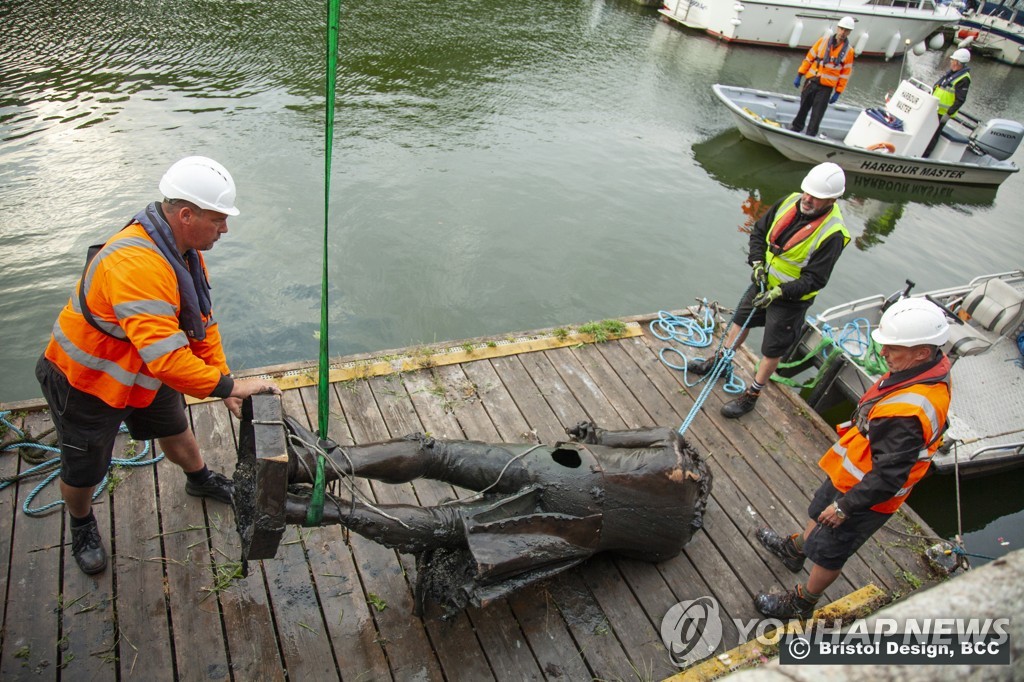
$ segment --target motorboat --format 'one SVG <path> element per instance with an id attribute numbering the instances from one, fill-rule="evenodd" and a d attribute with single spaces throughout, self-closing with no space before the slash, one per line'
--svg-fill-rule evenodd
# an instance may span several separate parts
<path id="1" fill-rule="evenodd" d="M 999 2 L 985 2 L 975 10 L 964 14 L 960 20 L 957 38 L 961 46 L 970 46 L 971 51 L 1011 65 L 1024 65 L 1024 5 L 1024 0 L 1003 0 Z"/>
<path id="2" fill-rule="evenodd" d="M 854 18 L 856 26 L 849 39 L 856 55 L 875 56 L 890 59 L 903 54 L 909 46 L 920 54 L 927 47 L 939 50 L 945 42 L 940 30 L 960 22 L 960 12 L 949 4 L 939 4 L 932 0 L 758 0 L 729 1 L 717 0 L 665 0 L 660 13 L 666 18 L 687 28 L 703 31 L 724 41 L 807 50 L 845 15 Z"/>
<path id="3" fill-rule="evenodd" d="M 888 296 L 879 294 L 837 305 L 808 318 L 798 341 L 782 363 L 798 357 L 819 368 L 806 399 L 818 412 L 828 412 L 839 401 L 855 402 L 887 369 L 869 335 L 877 326 L 884 309 L 903 296 L 922 296 L 943 307 L 950 317 L 950 338 L 944 348 L 952 361 L 952 401 L 943 444 L 932 460 L 938 473 L 958 472 L 964 478 L 1024 466 L 1024 360 L 1021 336 L 1024 332 L 1024 269 L 981 276 L 959 286 L 913 295 L 913 282 L 908 281 L 904 289 Z"/>
<path id="4" fill-rule="evenodd" d="M 928 158 L 922 156 L 938 126 L 938 101 L 929 85 L 914 78 L 904 79 L 882 107 L 862 109 L 851 105 L 837 104 L 828 107 L 819 127 L 819 136 L 811 137 L 789 129 L 799 108 L 799 96 L 719 84 L 712 85 L 714 93 L 732 113 L 741 134 L 750 140 L 771 146 L 789 159 L 813 164 L 830 161 L 851 172 L 921 181 L 971 185 L 999 185 L 1020 168 L 1010 160 L 1024 136 L 1024 127 L 1017 121 L 997 118 L 982 122 L 960 110 L 943 129 L 936 145 Z M 956 121 L 969 135 L 953 129 Z"/>

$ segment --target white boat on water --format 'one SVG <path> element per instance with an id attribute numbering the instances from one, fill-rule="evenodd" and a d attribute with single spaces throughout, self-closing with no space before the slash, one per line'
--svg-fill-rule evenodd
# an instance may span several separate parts
<path id="1" fill-rule="evenodd" d="M 960 13 L 948 4 L 938 4 L 931 0 L 717 0 L 665 0 L 660 12 L 663 16 L 688 28 L 702 31 L 726 41 L 806 50 L 844 16 L 852 16 L 857 24 L 849 40 L 856 54 L 889 58 L 902 55 L 909 45 L 922 52 L 928 38 L 944 27 L 953 25 L 960 21 Z M 940 33 L 929 45 L 933 49 L 941 48 L 943 39 Z"/>
<path id="2" fill-rule="evenodd" d="M 789 159 L 814 164 L 829 161 L 836 163 L 846 170 L 862 174 L 968 185 L 998 185 L 1020 169 L 1010 158 L 1024 137 L 1024 126 L 1015 121 L 995 118 L 983 123 L 960 111 L 945 127 L 929 158 L 921 158 L 938 125 L 938 99 L 931 94 L 931 86 L 910 77 L 904 81 L 882 108 L 863 109 L 843 104 L 829 105 L 820 125 L 818 138 L 788 130 L 799 108 L 799 96 L 717 84 L 713 86 L 714 93 L 730 110 L 742 135 L 750 140 L 773 147 Z M 969 136 L 955 132 L 952 120 L 970 130 Z"/>
<path id="3" fill-rule="evenodd" d="M 974 476 L 1024 466 L 1024 360 L 1017 339 L 1024 331 L 1024 270 L 980 276 L 962 286 L 909 295 L 927 297 L 949 309 L 959 323 L 950 322 L 951 337 L 944 349 L 953 361 L 953 391 L 949 422 L 943 445 L 933 459 L 935 469 L 942 474 L 959 470 L 960 476 Z M 832 307 L 809 319 L 790 357 L 803 357 L 819 347 L 826 336 L 841 353 L 838 362 L 825 363 L 821 351 L 814 355 L 814 363 L 825 368 L 808 401 L 821 412 L 837 391 L 841 398 L 855 403 L 884 371 L 870 351 L 870 330 L 876 327 L 885 308 L 899 297 L 910 292 L 913 285 L 909 282 L 906 289 L 888 297 L 878 294 Z"/>
<path id="4" fill-rule="evenodd" d="M 985 2 L 974 11 L 965 14 L 961 19 L 957 39 L 965 46 L 969 45 L 972 51 L 1011 65 L 1024 65 L 1024 5 L 1024 0 L 1004 0 L 1000 2 Z"/>

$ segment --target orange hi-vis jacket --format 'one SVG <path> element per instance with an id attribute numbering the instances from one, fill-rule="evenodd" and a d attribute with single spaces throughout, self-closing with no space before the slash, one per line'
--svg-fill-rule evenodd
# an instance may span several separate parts
<path id="1" fill-rule="evenodd" d="M 834 88 L 836 93 L 843 92 L 852 73 L 852 68 L 854 57 L 854 51 L 850 48 L 849 41 L 845 40 L 840 44 L 833 44 L 831 51 L 828 47 L 831 37 L 821 36 L 807 53 L 803 62 L 797 71 L 809 80 L 819 76 L 821 85 Z"/>
<path id="2" fill-rule="evenodd" d="M 73 387 L 97 397 L 114 408 L 149 406 L 162 382 L 182 393 L 199 398 L 208 397 L 229 370 L 216 324 L 211 315 L 203 319 L 207 336 L 201 341 L 189 338 L 179 325 L 180 297 L 178 279 L 170 263 L 139 223 L 135 222 L 112 237 L 96 255 L 57 319 L 45 356 L 63 372 Z M 96 321 L 107 333 L 94 328 L 83 315 L 79 301 L 79 287 L 84 287 L 87 305 Z"/>
<path id="3" fill-rule="evenodd" d="M 886 389 L 878 389 L 879 385 L 888 375 L 874 384 L 862 397 L 858 405 L 856 421 L 820 459 L 819 466 L 827 473 L 836 489 L 844 494 L 863 480 L 872 469 L 873 461 L 868 427 L 872 420 L 889 417 L 913 417 L 919 419 L 925 439 L 906 480 L 890 499 L 871 506 L 872 510 L 883 513 L 893 513 L 904 503 L 914 486 L 927 472 L 934 454 L 941 442 L 941 436 L 945 429 L 950 400 L 949 359 L 944 357 L 932 369 Z"/>

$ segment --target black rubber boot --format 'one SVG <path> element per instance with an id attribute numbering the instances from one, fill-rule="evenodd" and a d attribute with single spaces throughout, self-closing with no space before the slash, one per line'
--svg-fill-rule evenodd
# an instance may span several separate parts
<path id="1" fill-rule="evenodd" d="M 98 530 L 97 521 L 93 520 L 87 524 L 76 528 L 71 527 L 72 543 L 72 553 L 80 569 L 87 575 L 92 575 L 104 571 L 107 566 L 107 556 Z"/>
<path id="2" fill-rule="evenodd" d="M 748 388 L 744 394 L 722 406 L 721 413 L 724 417 L 731 419 L 739 418 L 753 410 L 761 393 L 755 393 Z"/>
<path id="3" fill-rule="evenodd" d="M 707 359 L 699 359 L 687 364 L 687 372 L 699 376 L 703 376 L 709 374 L 718 360 L 721 359 L 716 355 L 714 355 Z"/>
<path id="4" fill-rule="evenodd" d="M 190 481 L 186 480 L 186 493 L 192 496 L 210 498 L 231 505 L 234 486 L 232 481 L 222 474 L 215 472 L 211 472 L 211 476 L 203 483 L 195 484 Z"/>
<path id="5" fill-rule="evenodd" d="M 795 573 L 802 569 L 806 558 L 804 554 L 798 551 L 794 542 L 794 536 L 783 537 L 770 528 L 762 527 L 757 530 L 755 535 L 760 544 L 772 554 L 780 559 L 789 570 Z"/>
<path id="6" fill-rule="evenodd" d="M 802 587 L 798 585 L 791 591 L 780 593 L 759 593 L 754 599 L 755 608 L 762 614 L 766 616 L 781 619 L 799 618 L 803 620 L 810 618 L 813 614 L 817 601 L 808 599 Z"/>

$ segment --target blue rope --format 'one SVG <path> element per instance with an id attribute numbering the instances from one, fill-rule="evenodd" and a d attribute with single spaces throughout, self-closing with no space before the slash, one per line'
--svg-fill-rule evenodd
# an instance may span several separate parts
<path id="1" fill-rule="evenodd" d="M 51 510 L 64 504 L 62 498 L 34 509 L 30 506 L 36 496 L 60 474 L 60 457 L 56 456 L 30 468 L 21 473 L 21 478 L 28 477 L 37 472 L 55 467 L 53 471 L 26 496 L 22 506 L 24 513 L 29 516 L 40 516 Z M 150 452 L 150 441 L 146 441 L 142 451 L 133 457 L 127 458 L 112 458 L 110 467 L 134 467 L 149 466 L 155 464 L 164 458 L 163 452 L 147 460 L 142 460 Z M 21 440 L 0 447 L 0 452 L 28 448 L 60 454 L 59 448 L 38 443 Z M 6 419 L 11 411 L 2 411 L 0 415 L 0 422 L 23 439 L 25 433 Z M 102 479 L 91 498 L 94 502 L 105 490 L 109 481 L 109 474 Z M 0 481 L 0 491 L 5 489 L 18 481 Z M 119 429 L 119 433 L 128 433 L 127 428 L 123 423 Z"/>
<path id="2" fill-rule="evenodd" d="M 683 382 L 687 387 L 692 388 L 705 383 L 688 414 L 678 429 L 679 434 L 683 436 L 720 378 L 724 378 L 723 391 L 732 394 L 742 393 L 747 389 L 744 381 L 735 375 L 733 364 L 735 347 L 724 348 L 725 336 L 724 333 L 712 357 L 718 358 L 709 373 L 694 382 L 690 382 L 688 375 L 688 357 L 675 347 L 668 346 L 659 351 L 659 359 L 670 368 L 684 372 Z M 704 298 L 697 315 L 701 319 L 679 317 L 663 311 L 659 311 L 657 320 L 652 320 L 649 326 L 653 335 L 663 341 L 675 340 L 685 345 L 696 347 L 710 347 L 715 324 L 715 314 Z M 755 311 L 753 307 L 741 327 L 741 332 L 746 329 Z M 682 361 L 681 365 L 674 363 L 665 356 L 674 352 Z"/>

